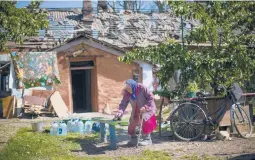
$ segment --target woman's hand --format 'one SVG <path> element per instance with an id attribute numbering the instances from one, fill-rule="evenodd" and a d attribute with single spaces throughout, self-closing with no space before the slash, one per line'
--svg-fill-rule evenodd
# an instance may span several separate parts
<path id="1" fill-rule="evenodd" d="M 146 108 L 144 107 L 143 106 L 140 110 L 141 114 L 142 113 L 146 112 Z"/>
<path id="2" fill-rule="evenodd" d="M 140 110 L 141 114 L 142 113 L 150 111 L 150 108 L 149 107 L 145 105 L 146 106 L 143 106 Z"/>
<path id="3" fill-rule="evenodd" d="M 115 117 L 117 118 L 121 118 L 123 114 L 124 113 L 120 110 L 116 113 Z"/>

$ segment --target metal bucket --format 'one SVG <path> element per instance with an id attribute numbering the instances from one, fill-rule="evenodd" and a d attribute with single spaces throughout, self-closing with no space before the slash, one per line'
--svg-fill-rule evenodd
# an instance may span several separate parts
<path id="1" fill-rule="evenodd" d="M 35 123 L 31 123 L 32 127 L 32 130 L 35 132 L 43 132 L 44 130 L 44 124 L 41 122 L 33 122 Z"/>

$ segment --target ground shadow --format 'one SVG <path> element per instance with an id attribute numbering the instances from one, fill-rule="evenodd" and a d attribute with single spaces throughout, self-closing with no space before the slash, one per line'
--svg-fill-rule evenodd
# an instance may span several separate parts
<path id="1" fill-rule="evenodd" d="M 99 140 L 82 139 L 80 138 L 69 138 L 66 140 L 71 141 L 72 141 L 76 143 L 80 144 L 81 148 L 81 150 L 70 150 L 73 152 L 84 152 L 89 155 L 92 155 L 105 154 L 105 151 L 111 149 L 107 146 L 100 146 L 100 147 L 96 145 L 99 143 Z"/>
<path id="2" fill-rule="evenodd" d="M 80 153 L 90 155 L 102 155 L 106 154 L 107 151 L 109 151 L 113 150 L 109 145 L 110 140 L 108 135 L 107 143 L 103 143 L 100 139 L 100 137 L 97 139 L 91 139 L 73 138 L 69 138 L 66 140 L 74 142 L 79 144 L 81 148 L 80 150 L 72 150 L 72 152 L 76 153 Z M 129 139 L 130 141 L 130 136 L 128 135 L 127 128 L 123 127 L 125 128 L 117 128 L 116 131 L 117 145 L 117 149 L 120 148 L 134 148 L 136 145 L 136 143 L 130 144 L 128 144 Z M 159 137 L 157 133 L 153 133 L 152 135 L 152 139 L 153 143 L 158 144 L 168 141 L 174 141 L 171 137 L 167 136 L 163 137 Z"/>
<path id="3" fill-rule="evenodd" d="M 100 140 L 100 136 L 98 139 L 91 139 L 73 138 L 67 138 L 68 141 L 71 141 L 80 144 L 81 148 L 80 150 L 72 150 L 72 152 L 84 152 L 89 155 L 100 155 L 106 154 L 106 151 L 114 150 L 109 146 L 109 143 L 110 141 L 109 136 L 106 137 L 108 138 L 107 141 L 109 142 L 105 143 Z M 130 138 L 129 137 L 126 130 L 124 129 L 118 129 L 120 128 L 116 129 L 117 141 L 118 144 L 126 141 Z M 119 145 L 116 147 L 120 147 L 124 145 Z"/>
<path id="4" fill-rule="evenodd" d="M 227 160 L 255 160 L 255 153 L 251 154 L 247 154 L 239 155 L 235 157 L 230 158 Z"/>
<path id="5" fill-rule="evenodd" d="M 101 155 L 108 154 L 105 152 L 113 150 L 109 145 L 110 140 L 108 134 L 108 143 L 103 143 L 100 139 L 100 137 L 96 139 L 91 139 L 73 138 L 69 138 L 66 140 L 71 141 L 72 141 L 79 144 L 81 148 L 80 150 L 72 150 L 72 152 L 80 154 L 95 155 Z M 116 128 L 117 148 L 134 148 L 136 145 L 136 143 L 132 144 L 128 144 L 129 139 L 130 141 L 130 136 L 129 136 L 127 131 L 127 127 L 124 127 L 120 128 Z M 154 145 L 161 144 L 167 142 L 178 142 L 187 143 L 186 141 L 182 141 L 178 139 L 170 133 L 168 131 L 162 133 L 162 136 L 159 136 L 159 133 L 157 132 L 152 133 L 152 141 Z M 203 141 L 205 140 L 197 140 L 191 142 L 213 142 L 218 140 L 207 141 L 209 140 Z"/>

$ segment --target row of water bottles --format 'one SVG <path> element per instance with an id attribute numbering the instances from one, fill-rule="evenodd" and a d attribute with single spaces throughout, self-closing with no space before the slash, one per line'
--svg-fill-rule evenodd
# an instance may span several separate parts
<path id="1" fill-rule="evenodd" d="M 67 134 L 67 126 L 64 122 L 56 123 L 58 122 L 53 122 L 53 124 L 51 126 L 50 131 L 50 135 L 57 136 L 66 136 Z"/>
<path id="2" fill-rule="evenodd" d="M 92 126 L 91 119 L 86 120 L 85 125 L 81 119 L 72 119 L 68 121 L 67 124 L 67 128 L 68 132 L 81 133 L 81 134 L 85 133 L 86 134 L 90 134 L 92 131 Z"/>
<path id="3" fill-rule="evenodd" d="M 67 135 L 68 132 L 84 134 L 90 134 L 92 131 L 92 124 L 90 119 L 88 119 L 85 123 L 85 125 L 81 119 L 69 119 L 71 120 L 67 121 L 67 125 L 66 123 L 61 121 L 62 122 L 58 122 L 60 123 L 55 122 L 51 125 L 50 134 L 51 135 L 63 135 L 63 136 Z"/>

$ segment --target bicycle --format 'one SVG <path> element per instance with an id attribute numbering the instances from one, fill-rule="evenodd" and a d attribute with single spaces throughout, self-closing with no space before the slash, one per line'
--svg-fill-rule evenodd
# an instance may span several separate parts
<path id="1" fill-rule="evenodd" d="M 251 136 L 253 129 L 251 120 L 246 111 L 243 109 L 242 104 L 237 102 L 242 97 L 242 91 L 238 84 L 234 82 L 234 85 L 232 85 L 227 88 L 224 86 L 220 87 L 216 86 L 211 86 L 214 88 L 223 89 L 227 93 L 222 104 L 220 105 L 219 109 L 212 113 L 208 115 L 205 112 L 199 105 L 204 105 L 207 109 L 207 103 L 205 99 L 206 95 L 200 92 L 197 93 L 197 98 L 190 99 L 183 102 L 172 112 L 170 116 L 170 120 L 171 128 L 174 134 L 178 139 L 186 141 L 190 141 L 195 140 L 201 137 L 201 135 L 209 135 L 213 133 L 218 127 L 221 119 L 222 119 L 226 112 L 227 106 L 228 101 L 231 100 L 230 117 L 231 126 L 234 126 L 239 135 L 244 138 L 248 138 Z M 216 118 L 212 119 L 213 115 L 217 115 Z M 247 124 L 249 126 L 243 126 Z M 248 131 L 242 131 L 246 129 Z"/>

